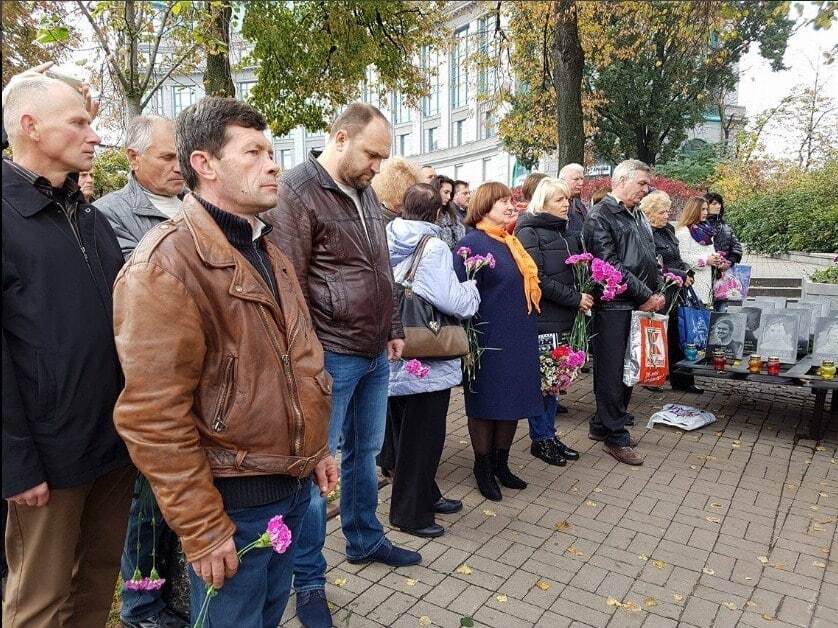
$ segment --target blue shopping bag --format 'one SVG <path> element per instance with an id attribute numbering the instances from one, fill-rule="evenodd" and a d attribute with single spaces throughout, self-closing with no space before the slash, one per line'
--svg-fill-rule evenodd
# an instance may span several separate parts
<path id="1" fill-rule="evenodd" d="M 687 344 L 693 344 L 699 350 L 704 350 L 707 344 L 709 332 L 710 311 L 703 307 L 697 307 L 683 306 L 678 308 L 677 318 L 678 322 L 679 343 L 682 351 L 685 351 Z"/>

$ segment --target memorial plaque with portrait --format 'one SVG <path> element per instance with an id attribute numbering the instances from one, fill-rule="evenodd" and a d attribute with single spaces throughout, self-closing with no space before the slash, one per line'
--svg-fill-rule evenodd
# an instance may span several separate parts
<path id="1" fill-rule="evenodd" d="M 816 319 L 812 357 L 813 363 L 817 364 L 824 360 L 829 360 L 838 361 L 838 312 L 834 312 L 829 316 Z"/>
<path id="2" fill-rule="evenodd" d="M 778 357 L 782 363 L 793 364 L 797 362 L 798 329 L 800 318 L 793 310 L 768 310 L 763 313 L 761 324 L 761 334 L 759 344 L 760 354 L 766 358 L 773 356 Z"/>
<path id="3" fill-rule="evenodd" d="M 710 326 L 707 349 L 709 356 L 717 349 L 724 349 L 727 360 L 741 359 L 743 355 L 747 317 L 745 313 L 725 312 L 712 312 L 710 318 Z"/>
<path id="4" fill-rule="evenodd" d="M 761 322 L 763 314 L 763 308 L 748 305 L 746 306 L 732 306 L 727 309 L 727 312 L 744 314 L 746 318 L 745 327 L 745 332 L 743 344 L 743 356 L 746 357 L 750 355 L 758 353 L 759 338 L 761 329 Z M 774 308 L 768 308 L 770 312 Z"/>
<path id="5" fill-rule="evenodd" d="M 797 349 L 799 354 L 805 354 L 809 353 L 810 328 L 812 327 L 812 320 L 813 310 L 796 304 L 787 304 L 785 311 L 798 317 L 799 321 L 798 328 L 798 345 Z"/>

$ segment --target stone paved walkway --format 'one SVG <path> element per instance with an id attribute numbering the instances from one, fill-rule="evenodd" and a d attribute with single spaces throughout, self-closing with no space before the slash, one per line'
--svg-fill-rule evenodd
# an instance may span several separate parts
<path id="1" fill-rule="evenodd" d="M 812 404 L 810 393 L 750 384 L 698 380 L 708 391 L 701 397 L 636 389 L 632 409 L 639 422 L 633 431 L 647 460 L 642 468 L 619 465 L 587 437 L 587 418 L 594 405 L 589 376 L 584 376 L 564 401 L 571 413 L 559 417 L 558 426 L 564 440 L 582 452 L 581 459 L 563 468 L 550 467 L 529 455 L 526 422 L 520 423 L 511 461 L 530 486 L 521 492 L 504 489 L 504 500 L 498 504 L 482 499 L 471 476 L 472 459 L 460 393 L 452 396 L 448 433 L 438 479 L 444 494 L 465 501 L 464 512 L 439 518 L 448 530 L 442 538 L 426 541 L 392 531 L 389 538 L 423 552 L 423 565 L 394 571 L 381 565 L 353 566 L 344 561 L 344 543 L 337 519 L 328 522 L 328 598 L 334 606 L 335 626 L 357 627 L 430 625 L 457 628 L 466 616 L 477 626 L 512 628 L 520 626 L 644 626 L 838 626 L 838 547 L 835 540 L 838 511 L 838 436 L 834 420 L 826 440 L 818 444 L 804 438 Z M 682 401 L 714 411 L 718 422 L 689 434 L 668 427 L 645 430 L 644 419 L 668 401 Z M 387 521 L 389 486 L 380 491 L 379 519 Z M 297 627 L 292 596 L 282 625 Z"/>
<path id="2" fill-rule="evenodd" d="M 799 278 L 808 277 L 814 272 L 821 269 L 823 267 L 817 264 L 787 259 L 778 258 L 762 255 L 746 253 L 743 257 L 742 263 L 752 266 L 752 276 L 760 278 Z"/>

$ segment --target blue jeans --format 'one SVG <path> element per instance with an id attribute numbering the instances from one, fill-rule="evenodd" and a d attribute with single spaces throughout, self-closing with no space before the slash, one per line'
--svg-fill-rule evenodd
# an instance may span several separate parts
<path id="1" fill-rule="evenodd" d="M 142 475 L 138 475 L 134 487 L 134 494 L 131 504 L 125 543 L 121 560 L 121 574 L 124 581 L 130 580 L 137 566 L 138 551 L 137 546 L 139 540 L 139 567 L 143 577 L 148 577 L 152 564 L 152 552 L 155 545 L 159 548 L 161 535 L 168 529 L 146 479 Z M 123 590 L 120 616 L 123 621 L 136 622 L 159 613 L 166 607 L 161 595 L 161 591 L 145 591 Z M 139 525 L 139 514 L 143 509 L 143 522 Z M 151 522 L 152 515 L 156 523 L 156 529 Z M 145 493 L 144 499 L 140 499 L 141 493 Z M 165 578 L 167 574 L 160 574 Z"/>
<path id="2" fill-rule="evenodd" d="M 551 440 L 556 436 L 555 419 L 559 403 L 557 397 L 550 395 L 544 395 L 544 406 L 545 410 L 543 414 L 528 417 L 530 438 L 534 442 L 546 440 Z"/>
<path id="3" fill-rule="evenodd" d="M 346 542 L 346 554 L 349 559 L 361 559 L 375 552 L 382 544 L 387 543 L 382 524 L 377 520 L 378 489 L 375 457 L 381 449 L 384 436 L 388 394 L 389 368 L 386 352 L 374 358 L 334 353 L 327 351 L 325 355 L 325 367 L 333 378 L 332 401 L 329 434 L 329 447 L 333 453 L 341 447 L 341 523 Z M 294 564 L 294 589 L 299 592 L 325 588 L 326 561 L 322 553 L 326 529 L 326 501 L 313 486 L 309 508 L 304 523 Z"/>
<path id="4" fill-rule="evenodd" d="M 205 626 L 219 628 L 230 626 L 274 627 L 279 625 L 289 597 L 295 554 L 301 538 L 301 527 L 308 508 L 312 482 L 308 479 L 302 481 L 300 487 L 285 499 L 265 505 L 228 511 L 228 515 L 237 526 L 233 541 L 239 550 L 265 532 L 268 522 L 274 515 L 282 515 L 285 523 L 291 530 L 292 544 L 284 554 L 277 554 L 271 547 L 253 549 L 244 556 L 234 577 L 226 581 L 216 596 L 211 599 Z M 197 618 L 206 595 L 206 584 L 194 571 L 190 565 L 188 569 L 191 593 L 191 616 L 193 621 Z"/>

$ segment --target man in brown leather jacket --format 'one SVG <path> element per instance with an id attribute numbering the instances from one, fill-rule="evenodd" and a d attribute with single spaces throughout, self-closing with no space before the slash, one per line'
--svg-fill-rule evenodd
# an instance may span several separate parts
<path id="1" fill-rule="evenodd" d="M 354 563 L 378 561 L 395 567 L 416 564 L 422 559 L 418 553 L 392 546 L 376 516 L 378 490 L 375 459 L 382 446 L 385 424 L 390 360 L 400 359 L 404 336 L 396 307 L 387 242 L 378 199 L 370 184 L 391 151 L 391 126 L 377 108 L 363 103 L 351 103 L 333 123 L 323 154 L 313 152 L 305 162 L 284 174 L 280 181 L 277 208 L 264 216 L 274 228 L 268 237 L 292 260 L 317 333 L 324 347 L 326 368 L 334 379 L 329 444 L 332 453 L 341 446 L 341 525 L 347 541 L 347 558 Z M 326 528 L 325 501 L 313 494 L 295 560 L 294 587 L 297 594 L 297 617 L 306 628 L 332 627 L 332 621 L 324 593 L 326 562 L 322 553 Z"/>
<path id="2" fill-rule="evenodd" d="M 324 369 L 323 350 L 313 331 L 305 302 L 289 261 L 263 237 L 271 229 L 256 217 L 275 203 L 277 167 L 273 160 L 264 117 L 246 103 L 231 99 L 206 98 L 183 111 L 177 120 L 176 142 L 181 171 L 191 194 L 184 200 L 183 212 L 153 228 L 141 242 L 117 279 L 113 298 L 116 341 L 126 380 L 114 414 L 115 424 L 139 470 L 148 478 L 166 520 L 180 538 L 190 566 L 192 619 L 196 619 L 208 585 L 222 589 L 209 606 L 208 625 L 228 625 L 231 617 L 241 626 L 278 625 L 288 598 L 294 553 L 310 496 L 312 472 L 321 493 L 326 494 L 336 484 L 336 467 L 326 444 L 332 379 Z M 235 552 L 259 537 L 276 514 L 282 516 L 291 533 L 291 546 L 283 553 L 269 549 L 253 550 L 240 565 Z"/>

